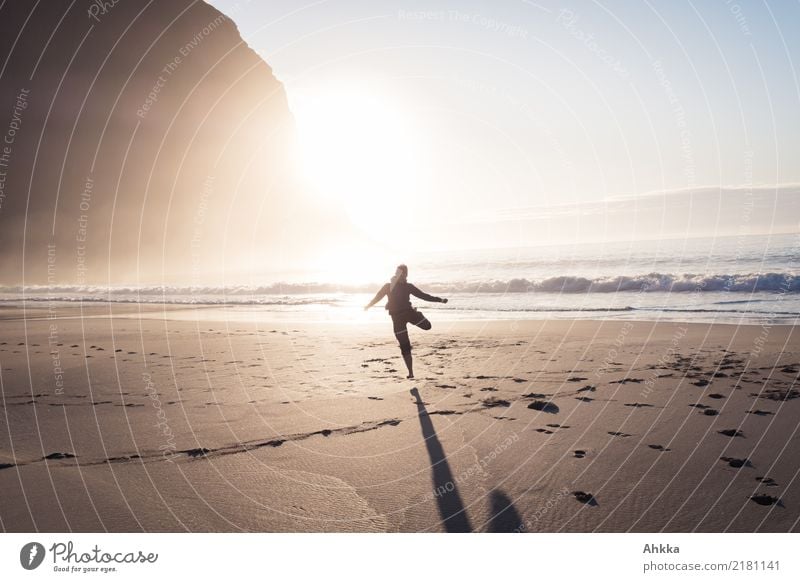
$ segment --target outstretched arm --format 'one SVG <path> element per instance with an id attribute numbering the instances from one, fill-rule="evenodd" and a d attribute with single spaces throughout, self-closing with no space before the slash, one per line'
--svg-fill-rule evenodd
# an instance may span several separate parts
<path id="1" fill-rule="evenodd" d="M 409 290 L 410 294 L 416 297 L 430 302 L 434 302 L 447 303 L 448 300 L 445 298 L 436 297 L 423 292 L 413 285 L 409 285 Z"/>
<path id="2" fill-rule="evenodd" d="M 388 294 L 389 286 L 388 284 L 385 284 L 376 294 L 372 300 L 363 308 L 367 310 L 374 305 L 384 297 Z"/>

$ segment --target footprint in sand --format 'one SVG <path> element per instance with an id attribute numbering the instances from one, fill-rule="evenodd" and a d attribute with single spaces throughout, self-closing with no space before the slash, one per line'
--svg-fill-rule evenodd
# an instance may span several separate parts
<path id="1" fill-rule="evenodd" d="M 492 387 L 484 387 L 486 388 L 481 388 L 480 391 L 485 392 L 496 392 L 497 390 L 496 388 Z"/>
<path id="2" fill-rule="evenodd" d="M 700 387 L 704 387 L 709 385 L 711 383 L 707 380 L 703 379 L 696 380 L 698 381 L 691 383 L 694 385 Z"/>
<path id="3" fill-rule="evenodd" d="M 548 427 L 554 428 L 558 428 L 567 429 L 571 427 L 567 425 L 561 425 L 557 423 L 549 423 L 545 425 Z"/>
<path id="4" fill-rule="evenodd" d="M 689 404 L 690 407 L 692 407 L 700 409 L 706 409 L 710 408 L 709 406 L 701 403 L 696 403 L 694 404 Z"/>
<path id="5" fill-rule="evenodd" d="M 576 377 L 571 377 L 567 379 L 567 382 L 581 382 L 586 380 L 589 378 L 581 377 L 574 376 Z"/>
<path id="6" fill-rule="evenodd" d="M 574 450 L 573 452 L 573 456 L 576 458 L 584 458 L 586 455 L 586 451 L 582 450 Z"/>
<path id="7" fill-rule="evenodd" d="M 780 504 L 780 500 L 772 496 L 764 494 L 757 494 L 750 497 L 751 500 L 758 504 L 763 506 L 767 506 L 776 504 Z"/>
<path id="8" fill-rule="evenodd" d="M 769 477 L 756 477 L 756 480 L 759 481 L 766 486 L 771 487 L 777 487 L 778 483 L 773 479 Z"/>
<path id="9" fill-rule="evenodd" d="M 759 416 L 773 415 L 774 413 L 770 411 L 767 411 L 758 409 L 756 410 L 750 410 L 746 411 L 747 413 L 752 414 Z"/>
<path id="10" fill-rule="evenodd" d="M 714 394 L 710 394 L 706 395 L 710 398 L 715 399 L 724 399 L 725 397 L 724 395 L 715 393 Z"/>
<path id="11" fill-rule="evenodd" d="M 723 429 L 725 430 L 716 431 L 720 434 L 730 437 L 740 437 L 744 438 L 744 434 L 742 431 L 735 429 Z"/>
<path id="12" fill-rule="evenodd" d="M 704 415 L 709 416 L 715 416 L 719 414 L 719 412 L 715 409 L 711 408 L 707 408 L 702 411 L 703 416 Z"/>
<path id="13" fill-rule="evenodd" d="M 633 402 L 635 403 L 627 403 L 623 405 L 627 407 L 640 408 L 649 407 L 653 407 L 653 405 L 644 403 Z"/>
<path id="14" fill-rule="evenodd" d="M 490 397 L 481 401 L 482 405 L 487 408 L 498 407 L 509 407 L 512 405 L 509 401 L 501 399 L 494 397 Z"/>
<path id="15" fill-rule="evenodd" d="M 595 392 L 596 390 L 596 386 L 592 385 L 587 385 L 583 387 L 578 389 L 577 392 Z"/>
<path id="16" fill-rule="evenodd" d="M 588 403 L 594 401 L 594 399 L 589 397 L 583 396 L 579 397 L 574 398 L 579 401 Z"/>
<path id="17" fill-rule="evenodd" d="M 649 444 L 648 447 L 654 450 L 657 450 L 663 452 L 668 452 L 672 450 L 661 445 L 653 444 Z"/>
<path id="18" fill-rule="evenodd" d="M 383 398 L 375 396 L 369 396 L 368 399 L 373 400 L 379 400 L 377 401 L 383 400 Z"/>
<path id="19" fill-rule="evenodd" d="M 537 428 L 539 429 L 535 429 L 536 431 L 544 434 L 554 434 L 554 432 L 550 430 L 542 428 Z"/>
<path id="20" fill-rule="evenodd" d="M 753 467 L 749 459 L 740 459 L 729 457 L 721 457 L 720 460 L 727 463 L 730 467 L 734 468 Z"/>
<path id="21" fill-rule="evenodd" d="M 606 434 L 608 434 L 612 436 L 622 437 L 623 438 L 632 436 L 633 435 L 627 433 L 615 431 L 610 431 Z"/>
<path id="22" fill-rule="evenodd" d="M 53 452 L 43 457 L 43 460 L 50 460 L 67 459 L 77 457 L 74 454 L 65 452 Z"/>

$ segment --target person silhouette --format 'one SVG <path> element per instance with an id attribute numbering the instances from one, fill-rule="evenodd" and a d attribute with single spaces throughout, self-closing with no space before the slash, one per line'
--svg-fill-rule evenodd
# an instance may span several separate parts
<path id="1" fill-rule="evenodd" d="M 430 330 L 432 326 L 429 320 L 419 311 L 412 306 L 410 300 L 410 294 L 425 301 L 447 303 L 448 299 L 433 296 L 423 292 L 415 286 L 407 281 L 408 273 L 408 268 L 404 263 L 396 267 L 396 272 L 389 282 L 382 286 L 371 301 L 364 308 L 365 312 L 385 296 L 389 298 L 385 307 L 392 319 L 394 333 L 399 343 L 401 352 L 408 371 L 408 379 L 414 378 L 410 341 L 407 326 L 410 323 L 424 330 Z"/>

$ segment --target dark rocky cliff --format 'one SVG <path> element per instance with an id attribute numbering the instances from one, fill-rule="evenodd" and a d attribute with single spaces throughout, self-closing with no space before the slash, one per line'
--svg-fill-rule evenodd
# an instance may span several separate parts
<path id="1" fill-rule="evenodd" d="M 290 218 L 297 215 L 296 197 L 288 173 L 293 124 L 283 88 L 266 63 L 242 41 L 233 20 L 200 0 L 43 1 L 7 0 L 0 10 L 0 143 L 0 284 L 163 282 L 207 282 L 209 273 L 242 270 L 269 245 L 279 254 Z"/>

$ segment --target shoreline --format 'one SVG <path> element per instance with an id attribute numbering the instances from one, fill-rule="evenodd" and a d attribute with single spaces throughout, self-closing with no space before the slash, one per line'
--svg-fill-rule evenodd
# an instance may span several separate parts
<path id="1" fill-rule="evenodd" d="M 92 301 L 87 303 L 75 302 L 59 302 L 53 305 L 36 301 L 33 306 L 21 306 L 0 302 L 0 321 L 27 321 L 111 318 L 136 318 L 181 321 L 246 323 L 248 315 L 255 316 L 250 320 L 265 324 L 320 325 L 370 325 L 380 323 L 383 310 L 376 306 L 366 316 L 359 310 L 345 310 L 337 316 L 314 320 L 315 313 L 276 309 L 254 304 L 172 304 Z M 800 324 L 800 319 L 794 318 L 794 323 L 783 321 L 777 317 L 783 313 L 767 314 L 758 318 L 754 312 L 747 321 L 732 321 L 725 317 L 708 319 L 702 317 L 686 318 L 674 317 L 668 314 L 661 317 L 651 316 L 628 316 L 629 310 L 610 317 L 576 315 L 580 313 L 596 313 L 596 310 L 556 312 L 552 311 L 526 311 L 488 312 L 486 317 L 469 317 L 470 310 L 441 309 L 431 308 L 424 304 L 417 307 L 433 315 L 429 318 L 448 325 L 461 323 L 471 325 L 486 323 L 533 322 L 576 322 L 619 323 L 634 322 L 654 324 L 720 325 L 743 327 L 794 327 Z M 508 315 L 497 317 L 501 313 Z"/>

